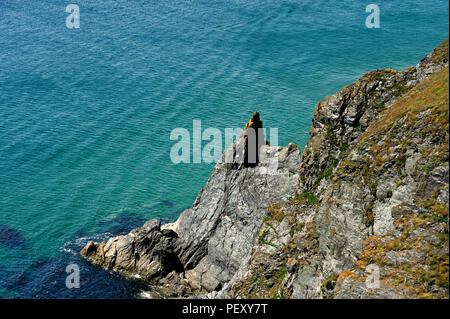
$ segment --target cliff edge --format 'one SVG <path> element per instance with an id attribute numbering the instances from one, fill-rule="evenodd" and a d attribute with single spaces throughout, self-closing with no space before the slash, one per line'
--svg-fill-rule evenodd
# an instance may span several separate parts
<path id="1" fill-rule="evenodd" d="M 166 296 L 183 296 L 204 293 L 219 290 L 232 278 L 251 248 L 255 237 L 271 202 L 286 202 L 294 193 L 299 176 L 296 171 L 300 164 L 300 153 L 297 145 L 291 144 L 287 147 L 279 147 L 263 145 L 264 161 L 248 164 L 244 159 L 248 159 L 248 135 L 243 134 L 223 155 L 216 165 L 204 188 L 201 189 L 192 207 L 182 212 L 176 223 L 162 226 L 159 220 L 151 220 L 141 227 L 124 236 L 114 237 L 107 242 L 99 243 L 89 242 L 80 253 L 89 260 L 107 269 L 112 269 L 131 276 L 137 275 L 146 281 L 158 287 L 157 291 Z M 263 127 L 256 111 L 245 127 L 244 134 L 249 127 L 256 129 Z M 276 167 L 272 165 L 275 160 L 278 164 Z M 232 161 L 226 161 L 227 155 Z"/>
<path id="2" fill-rule="evenodd" d="M 153 220 L 124 236 L 115 237 L 104 243 L 89 242 L 80 253 L 89 260 L 105 268 L 119 271 L 126 275 L 137 275 L 155 286 L 160 296 L 198 296 L 215 298 L 448 298 L 448 230 L 449 141 L 448 120 L 448 38 L 417 65 L 401 71 L 389 69 L 372 71 L 334 95 L 317 104 L 310 132 L 310 139 L 302 155 L 294 144 L 282 147 L 259 144 L 264 150 L 265 160 L 252 165 L 239 162 L 226 163 L 226 152 L 247 152 L 247 138 L 242 135 L 223 155 L 191 208 L 184 211 L 176 223 L 162 226 L 159 221 Z M 254 114 L 246 127 L 263 127 L 258 115 Z M 365 281 L 375 273 L 380 284 L 374 288 Z M 273 161 L 279 161 L 276 170 L 268 169 Z"/>
<path id="3" fill-rule="evenodd" d="M 273 203 L 259 232 L 259 237 L 251 251 L 249 261 L 237 275 L 227 296 L 239 298 L 448 298 L 448 211 L 448 193 L 449 173 L 448 150 L 449 137 L 448 126 L 448 39 L 415 66 L 401 71 L 386 69 L 369 72 L 340 92 L 317 104 L 308 142 L 304 151 L 299 169 L 300 180 L 296 194 L 287 204 Z M 367 285 L 366 279 L 379 277 L 379 287 Z"/>

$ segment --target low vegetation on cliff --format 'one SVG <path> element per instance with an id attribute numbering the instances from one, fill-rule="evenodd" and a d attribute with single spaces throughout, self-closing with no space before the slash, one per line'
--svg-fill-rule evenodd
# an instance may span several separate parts
<path id="1" fill-rule="evenodd" d="M 448 298 L 449 266 L 449 208 L 448 203 L 449 91 L 448 40 L 440 45 L 415 68 L 410 67 L 400 72 L 390 69 L 369 72 L 358 81 L 317 105 L 311 131 L 311 138 L 304 152 L 299 170 L 300 180 L 296 195 L 288 203 L 271 205 L 266 218 L 270 221 L 261 225 L 260 234 L 264 234 L 264 241 L 257 242 L 252 251 L 246 274 L 233 284 L 230 297 L 260 298 Z M 372 290 L 366 283 L 372 265 L 378 266 L 380 286 Z M 298 222 L 284 222 L 285 216 Z M 283 276 L 276 275 L 283 270 Z"/>

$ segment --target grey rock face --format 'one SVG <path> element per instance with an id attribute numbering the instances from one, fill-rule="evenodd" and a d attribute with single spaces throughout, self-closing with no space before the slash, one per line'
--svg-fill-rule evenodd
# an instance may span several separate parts
<path id="1" fill-rule="evenodd" d="M 416 85 L 421 82 L 429 76 L 434 73 L 446 66 L 449 62 L 448 55 L 448 42 L 444 41 L 430 53 L 422 59 L 416 67 L 417 73 L 417 79 L 414 85 Z"/>
<path id="2" fill-rule="evenodd" d="M 448 103 L 443 111 L 426 106 L 415 114 L 414 121 L 408 120 L 410 113 L 406 107 L 415 109 L 417 101 L 405 106 L 396 102 L 427 80 L 426 85 L 420 87 L 419 92 L 430 85 L 429 77 L 448 66 L 448 40 L 445 58 L 445 43 L 421 61 L 415 69 L 411 67 L 399 72 L 389 69 L 369 72 L 356 82 L 317 105 L 310 131 L 310 139 L 304 151 L 299 169 L 300 178 L 296 197 L 267 215 L 248 258 L 233 279 L 228 296 L 234 298 L 413 298 L 420 296 L 448 297 L 448 274 L 446 242 L 448 235 L 448 186 L 448 121 L 442 121 L 443 129 L 430 128 L 430 123 L 448 117 Z M 372 292 L 365 282 L 367 274 L 364 270 L 371 262 L 380 266 L 381 287 Z M 288 240 L 281 235 L 288 232 Z M 388 123 L 386 130 L 379 128 Z M 278 262 L 286 266 L 277 268 Z M 446 82 L 441 80 L 439 88 Z"/>
<path id="3" fill-rule="evenodd" d="M 176 233 L 170 230 L 161 230 L 159 220 L 154 219 L 147 222 L 140 228 L 134 230 L 124 236 L 114 237 L 107 242 L 99 243 L 90 242 L 82 249 L 81 254 L 93 262 L 109 269 L 117 270 L 129 275 L 139 275 L 145 280 L 150 280 L 156 277 L 164 276 L 172 271 L 182 271 L 183 267 L 174 250 L 178 237 Z"/>
<path id="4" fill-rule="evenodd" d="M 292 144 L 287 147 L 262 146 L 258 165 L 234 161 L 228 164 L 225 160 L 228 152 L 232 152 L 232 158 L 245 158 L 246 138 L 241 136 L 223 155 L 221 159 L 216 165 L 204 188 L 199 193 L 192 207 L 184 211 L 174 225 L 168 225 L 161 229 L 159 221 L 153 220 L 146 223 L 143 227 L 133 231 L 127 235 L 114 238 L 105 243 L 89 243 L 80 253 L 91 261 L 107 269 L 113 269 L 128 274 L 137 274 L 147 281 L 156 282 L 163 280 L 166 286 L 166 292 L 172 289 L 171 285 L 181 284 L 185 286 L 180 294 L 187 294 L 195 292 L 207 292 L 218 290 L 230 280 L 251 248 L 270 202 L 285 202 L 294 192 L 299 175 L 295 172 L 300 163 L 299 148 Z M 169 273 L 172 280 L 166 277 Z"/>
<path id="5" fill-rule="evenodd" d="M 212 290 L 229 281 L 252 246 L 256 234 L 271 202 L 284 201 L 293 194 L 298 176 L 295 171 L 299 164 L 299 153 L 297 148 L 291 146 L 286 148 L 274 147 L 265 147 L 268 160 L 278 157 L 279 167 L 272 172 L 270 166 L 271 162 L 261 163 L 254 167 L 244 167 L 238 170 L 232 169 L 232 164 L 218 163 L 205 187 L 200 193 L 192 209 L 184 212 L 178 230 L 180 237 L 180 246 L 179 255 L 187 270 L 186 275 L 208 291 Z M 199 274 L 203 274 L 201 278 L 194 277 Z"/>

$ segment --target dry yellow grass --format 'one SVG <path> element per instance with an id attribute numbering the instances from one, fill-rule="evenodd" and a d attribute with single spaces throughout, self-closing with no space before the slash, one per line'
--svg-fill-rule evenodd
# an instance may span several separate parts
<path id="1" fill-rule="evenodd" d="M 432 123 L 435 125 L 441 125 L 446 123 L 439 123 L 445 121 L 448 126 L 448 118 L 440 115 L 448 114 L 449 104 L 449 68 L 446 67 L 432 75 L 405 95 L 399 98 L 395 104 L 382 112 L 380 119 L 371 124 L 368 128 L 362 135 L 359 142 L 361 146 L 365 142 L 372 136 L 386 133 L 396 121 L 407 115 L 409 121 L 414 121 L 417 114 L 433 107 L 433 114 L 439 115 L 435 119 L 437 123 Z"/>

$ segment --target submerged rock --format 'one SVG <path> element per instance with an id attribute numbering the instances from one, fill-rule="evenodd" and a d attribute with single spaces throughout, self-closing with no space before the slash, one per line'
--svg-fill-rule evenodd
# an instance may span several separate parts
<path id="1" fill-rule="evenodd" d="M 6 247 L 14 249 L 22 249 L 26 248 L 26 241 L 23 235 L 18 231 L 11 227 L 7 225 L 1 225 L 0 223 L 0 245 L 6 246 Z"/>

